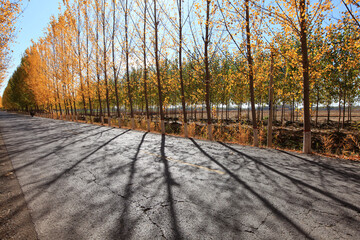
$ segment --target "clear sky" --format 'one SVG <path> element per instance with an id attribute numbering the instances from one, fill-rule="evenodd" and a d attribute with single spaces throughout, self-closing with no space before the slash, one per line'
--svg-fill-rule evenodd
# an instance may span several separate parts
<path id="1" fill-rule="evenodd" d="M 17 35 L 16 43 L 12 47 L 13 52 L 12 57 L 12 62 L 11 67 L 8 71 L 8 78 L 3 83 L 0 90 L 0 95 L 3 95 L 8 79 L 15 70 L 18 65 L 20 64 L 21 58 L 26 49 L 31 45 L 31 41 L 32 39 L 36 41 L 38 38 L 44 35 L 44 30 L 49 22 L 52 15 L 57 15 L 59 11 L 58 8 L 62 0 L 24 0 L 23 8 L 25 8 L 23 15 L 20 18 L 17 23 L 18 30 L 21 30 Z"/>

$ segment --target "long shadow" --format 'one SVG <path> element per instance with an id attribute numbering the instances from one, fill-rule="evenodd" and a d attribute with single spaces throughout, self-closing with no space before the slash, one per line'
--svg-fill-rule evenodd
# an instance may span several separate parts
<path id="1" fill-rule="evenodd" d="M 13 124 L 16 120 L 18 122 L 22 122 L 22 124 L 20 127 L 24 128 L 24 123 L 34 125 L 36 126 L 32 127 L 30 128 L 36 130 L 36 129 L 40 129 L 43 127 L 40 125 L 35 125 L 36 122 L 43 122 L 44 120 L 42 119 L 32 118 L 28 116 L 14 115 L 7 115 L 1 114 L 0 117 L 0 119 L 6 119 L 7 121 L 11 121 Z M 57 125 L 66 125 L 69 123 L 65 122 L 63 123 L 57 123 Z M 55 123 L 55 121 L 52 121 L 48 119 L 46 119 L 47 122 L 51 122 Z"/>
<path id="2" fill-rule="evenodd" d="M 130 220 L 129 217 L 129 208 L 131 203 L 130 201 L 133 195 L 132 188 L 134 176 L 136 172 L 136 165 L 140 151 L 141 147 L 148 132 L 147 132 L 145 133 L 144 133 L 141 139 L 140 143 L 137 148 L 137 150 L 132 160 L 130 168 L 130 172 L 125 188 L 124 197 L 123 195 L 124 201 L 124 207 L 121 215 L 120 222 L 119 234 L 121 239 L 128 239 L 130 238 L 132 233 L 131 231 L 136 223 L 136 222 Z"/>
<path id="3" fill-rule="evenodd" d="M 30 122 L 23 122 L 22 121 L 21 126 L 16 126 L 16 130 L 19 131 L 30 131 L 34 133 L 37 133 L 42 132 L 46 130 L 46 131 L 55 130 L 65 126 L 69 126 L 69 124 L 59 124 L 53 127 L 49 127 L 42 125 L 40 126 L 42 127 L 34 127 L 35 124 L 39 124 L 38 123 Z M 7 133 L 13 133 L 13 131 L 2 130 L 2 132 Z"/>
<path id="4" fill-rule="evenodd" d="M 43 186 L 49 186 L 55 183 L 63 176 L 67 173 L 68 173 L 77 166 L 85 160 L 94 154 L 101 149 L 106 146 L 114 140 L 124 134 L 130 131 L 130 130 L 131 129 L 127 130 L 109 140 L 88 154 L 84 157 L 79 160 L 68 168 L 64 170 L 54 178 L 50 181 L 43 184 Z"/>
<path id="5" fill-rule="evenodd" d="M 294 222 L 287 216 L 273 205 L 272 203 L 262 196 L 248 185 L 247 183 L 243 181 L 236 175 L 223 165 L 211 156 L 205 151 L 200 147 L 200 146 L 194 139 L 190 138 L 190 139 L 197 148 L 208 158 L 213 162 L 220 167 L 237 182 L 242 185 L 245 189 L 252 193 L 255 196 L 269 209 L 284 222 L 288 223 L 300 233 L 309 239 L 313 239 L 310 235 L 303 230 L 299 225 Z"/>
<path id="6" fill-rule="evenodd" d="M 44 189 L 43 191 L 39 191 L 30 198 L 29 201 L 30 202 L 37 197 L 43 193 L 47 189 L 52 185 L 62 178 L 64 175 L 68 173 L 77 166 L 85 160 L 110 143 L 111 142 L 120 136 L 131 130 L 129 129 L 114 137 L 100 146 L 88 154 L 84 157 L 79 160 L 68 168 L 67 168 L 59 173 L 56 177 L 51 180 L 44 183 L 38 186 L 38 188 L 42 188 Z"/>
<path id="7" fill-rule="evenodd" d="M 286 154 L 309 163 L 313 165 L 316 165 L 323 168 L 327 170 L 329 170 L 338 174 L 345 178 L 352 178 L 356 180 L 360 180 L 360 175 L 352 174 L 354 173 L 345 172 L 341 171 L 330 166 L 329 165 L 314 161 L 309 160 L 307 159 L 285 151 L 277 149 L 277 151 L 281 152 L 282 153 Z"/>
<path id="8" fill-rule="evenodd" d="M 44 144 L 37 145 L 27 149 L 18 151 L 12 151 L 11 155 L 12 154 L 15 154 L 20 153 L 29 149 L 31 149 L 43 146 L 54 142 L 59 141 L 62 139 L 67 139 L 81 134 L 87 132 L 98 129 L 99 127 L 94 128 L 89 130 L 87 126 L 84 127 L 78 128 L 75 129 L 80 129 L 85 128 L 85 130 L 79 132 L 73 133 L 69 133 L 64 136 L 64 135 L 55 134 L 43 136 L 41 136 L 41 140 L 40 140 L 36 142 L 35 143 L 40 142 L 44 142 L 45 138 L 46 139 L 46 143 Z M 34 143 L 34 141 L 34 139 L 29 139 L 22 141 L 18 141 L 14 143 L 6 145 L 9 146 L 9 147 L 25 145 L 29 142 Z M 34 132 L 32 131 L 28 133 L 31 134 Z M 4 132 L 2 131 L 1 131 L 2 133 Z M 49 129 L 44 129 L 47 130 Z M 74 129 L 69 129 L 72 130 Z"/>
<path id="9" fill-rule="evenodd" d="M 140 153 L 141 147 L 143 143 L 148 132 L 147 132 L 145 133 L 144 133 L 139 144 L 137 148 L 136 153 L 132 159 L 133 160 L 130 165 L 130 173 L 128 181 L 128 186 L 129 184 L 131 185 L 133 177 L 136 172 L 135 170 L 136 162 L 138 159 L 138 154 Z M 115 175 L 117 171 L 123 168 L 125 166 L 122 166 L 115 168 L 111 171 L 109 175 Z M 132 188 L 128 189 L 130 191 L 131 189 Z M 128 165 L 127 163 L 126 167 Z M 126 191 L 125 192 L 126 194 Z"/>
<path id="10" fill-rule="evenodd" d="M 101 126 L 97 127 L 89 130 L 88 129 L 75 133 L 77 134 L 72 134 L 70 133 L 64 136 L 65 135 L 63 135 L 52 137 L 45 142 L 45 143 L 38 145 L 29 147 L 21 150 L 13 151 L 9 151 L 9 155 L 12 155 L 22 153 L 26 151 L 31 149 L 45 146 L 55 142 L 63 140 L 68 140 L 66 139 L 72 138 L 83 133 L 88 132 L 101 128 Z M 43 138 L 43 140 L 42 143 L 44 140 Z"/>
<path id="11" fill-rule="evenodd" d="M 50 156 L 63 149 L 78 142 L 82 141 L 90 137 L 91 137 L 95 136 L 99 134 L 103 134 L 103 133 L 111 130 L 113 129 L 107 129 L 103 131 L 95 133 L 74 141 L 63 146 L 55 148 L 57 149 L 55 150 L 50 152 L 28 163 L 16 168 L 13 169 L 16 171 L 17 171 L 27 167 L 45 158 Z M 25 150 L 21 150 L 24 151 L 29 150 L 35 148 L 33 147 L 32 147 Z M 44 146 L 50 144 L 48 141 L 47 143 L 41 145 Z M 60 139 L 52 141 L 53 142 L 59 141 L 60 140 L 64 138 L 60 138 Z M 35 146 L 38 147 L 40 146 Z"/>
<path id="12" fill-rule="evenodd" d="M 300 180 L 287 175 L 262 162 L 246 154 L 241 152 L 230 146 L 224 143 L 220 142 L 219 141 L 220 144 L 229 149 L 235 152 L 240 155 L 244 156 L 256 163 L 288 179 L 295 184 L 298 184 L 304 186 L 329 198 L 333 200 L 350 209 L 359 213 L 360 212 L 360 208 L 337 197 L 330 193 L 318 188 Z"/>
<path id="13" fill-rule="evenodd" d="M 168 162 L 166 158 L 165 149 L 165 134 L 162 134 L 161 141 L 161 146 L 160 150 L 161 156 L 161 160 L 164 166 L 164 174 L 167 191 L 167 200 L 169 204 L 170 211 L 171 223 L 174 235 L 174 239 L 182 239 L 182 237 L 178 224 L 177 216 L 175 208 L 174 203 L 172 188 L 173 186 L 180 185 L 172 178 L 171 171 L 170 173 Z"/>
<path id="14" fill-rule="evenodd" d="M 68 173 L 82 162 L 101 149 L 120 136 L 124 134 L 129 131 L 131 130 L 129 129 L 114 137 L 100 146 L 76 162 L 68 168 L 67 168 L 59 173 L 56 177 L 51 180 L 44 183 L 36 187 L 39 188 L 43 188 L 43 191 L 39 191 L 30 198 L 29 201 L 30 202 L 37 197 L 43 193 L 48 188 L 55 183 L 60 179 L 67 173 Z"/>

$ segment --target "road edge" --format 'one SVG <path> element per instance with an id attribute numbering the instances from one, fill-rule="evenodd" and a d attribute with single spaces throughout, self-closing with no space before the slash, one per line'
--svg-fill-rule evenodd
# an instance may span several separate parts
<path id="1" fill-rule="evenodd" d="M 28 204 L 25 199 L 24 194 L 18 179 L 11 160 L 4 140 L 2 135 L 1 126 L 0 128 L 0 195 L 0 199 L 2 203 L 0 207 L 0 239 L 21 239 L 38 240 L 39 237 L 34 224 Z"/>

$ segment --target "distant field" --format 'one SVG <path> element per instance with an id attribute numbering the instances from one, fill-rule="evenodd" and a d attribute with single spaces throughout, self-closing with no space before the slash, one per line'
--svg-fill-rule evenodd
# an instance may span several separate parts
<path id="1" fill-rule="evenodd" d="M 326 122 L 328 113 L 327 110 L 319 110 L 318 123 Z M 351 113 L 351 120 L 357 122 L 355 121 L 360 121 L 360 109 L 353 109 Z M 339 110 L 333 108 L 330 112 L 330 120 L 336 122 L 338 121 L 339 114 Z M 205 108 L 202 114 L 201 109 L 196 111 L 196 119 L 206 119 L 206 113 Z M 230 119 L 238 119 L 238 110 L 230 110 L 228 114 L 229 114 Z M 242 109 L 241 115 L 243 119 L 246 119 L 248 115 L 247 109 Z M 276 120 L 281 120 L 281 108 L 278 108 L 276 116 Z M 289 120 L 291 112 L 290 110 L 285 110 L 285 120 Z M 295 120 L 302 122 L 301 112 L 300 114 L 295 113 Z M 268 118 L 269 110 L 263 110 L 263 118 Z M 175 117 L 173 110 L 170 114 L 170 110 L 167 114 L 168 117 Z M 212 116 L 217 119 L 221 119 L 222 114 L 220 109 L 218 117 Z M 312 115 L 312 120 L 315 121 L 315 110 L 313 110 Z M 177 117 L 181 116 L 182 112 L 179 110 L 177 110 Z M 346 114 L 345 121 L 349 120 L 348 119 L 348 113 L 346 109 Z M 191 112 L 187 110 L 188 117 L 191 118 Z M 223 116 L 225 120 L 225 109 L 224 111 Z M 195 112 L 193 112 L 193 118 L 195 118 Z M 251 118 L 251 111 L 250 113 L 250 120 Z M 342 114 L 341 116 L 341 122 L 342 120 Z"/>

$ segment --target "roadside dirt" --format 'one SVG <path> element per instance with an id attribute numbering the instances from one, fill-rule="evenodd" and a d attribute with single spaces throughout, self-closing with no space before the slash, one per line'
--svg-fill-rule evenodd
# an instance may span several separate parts
<path id="1" fill-rule="evenodd" d="M 0 239 L 6 240 L 9 239 L 24 239 L 31 240 L 38 239 L 36 231 L 33 223 L 22 191 L 10 160 L 8 156 L 7 150 L 0 132 Z"/>

